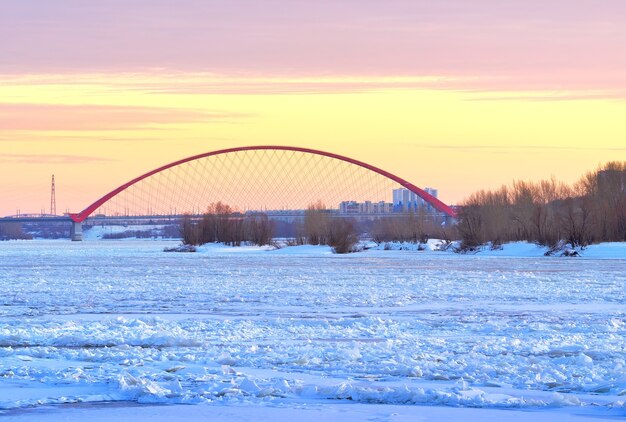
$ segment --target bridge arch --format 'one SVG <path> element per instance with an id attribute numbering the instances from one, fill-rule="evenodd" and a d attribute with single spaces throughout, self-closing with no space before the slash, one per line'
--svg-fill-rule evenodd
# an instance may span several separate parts
<path id="1" fill-rule="evenodd" d="M 223 149 L 192 156 L 172 162 L 141 175 L 121 185 L 98 199 L 78 213 L 71 213 L 70 218 L 76 223 L 80 223 L 113 200 L 137 185 L 148 180 L 152 177 L 183 166 L 187 164 L 214 157 L 245 152 L 289 152 L 321 157 L 350 165 L 382 177 L 388 181 L 394 182 L 399 187 L 403 187 L 414 193 L 438 211 L 452 217 L 456 217 L 455 210 L 427 192 L 404 179 L 370 164 L 348 157 L 333 153 L 309 148 L 286 146 L 246 146 L 240 147 Z M 121 215 L 118 210 L 116 215 Z M 347 200 L 351 198 L 343 197 Z"/>

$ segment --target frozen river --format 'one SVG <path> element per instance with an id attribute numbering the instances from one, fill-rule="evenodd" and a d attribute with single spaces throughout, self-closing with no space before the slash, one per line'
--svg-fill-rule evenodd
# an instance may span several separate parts
<path id="1" fill-rule="evenodd" d="M 14 409 L 70 403 L 128 402 L 176 404 L 186 403 L 259 408 L 322 404 L 337 400 L 363 404 L 493 408 L 569 412 L 574 408 L 592 416 L 624 416 L 626 396 L 626 259 L 480 257 L 439 252 L 373 251 L 341 256 L 320 247 L 298 247 L 272 251 L 211 247 L 194 254 L 163 253 L 163 248 L 177 243 L 156 241 L 99 241 L 72 243 L 65 241 L 0 242 L 0 409 L 10 415 L 29 416 Z"/>

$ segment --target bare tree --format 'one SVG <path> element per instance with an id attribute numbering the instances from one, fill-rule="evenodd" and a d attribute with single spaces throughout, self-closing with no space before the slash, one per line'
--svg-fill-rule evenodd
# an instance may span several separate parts
<path id="1" fill-rule="evenodd" d="M 189 214 L 185 214 L 182 219 L 180 232 L 181 234 L 182 240 L 185 245 L 198 245 L 202 243 L 200 239 L 200 229 L 196 223 L 194 222 Z"/>
<path id="2" fill-rule="evenodd" d="M 510 189 L 503 187 L 494 191 L 480 191 L 473 194 L 463 203 L 458 228 L 464 248 L 472 249 L 490 240 L 494 244 L 504 241 L 515 240 L 525 240 L 553 246 L 564 240 L 575 246 L 585 246 L 595 241 L 626 240 L 626 162 L 611 162 L 593 172 L 586 173 L 574 186 L 570 187 L 552 178 L 538 183 L 516 181 Z"/>
<path id="3" fill-rule="evenodd" d="M 487 240 L 484 231 L 484 217 L 480 203 L 470 203 L 465 204 L 461 209 L 459 216 L 458 230 L 462 239 L 461 246 L 461 250 L 473 250 L 484 244 Z"/>
<path id="4" fill-rule="evenodd" d="M 5 240 L 28 239 L 32 239 L 32 236 L 24 232 L 21 224 L 16 222 L 0 222 L 0 240 Z"/>
<path id="5" fill-rule="evenodd" d="M 259 246 L 271 244 L 273 233 L 273 225 L 266 214 L 256 214 L 252 215 L 249 215 L 244 218 L 244 224 L 245 240 Z"/>
<path id="6" fill-rule="evenodd" d="M 328 230 L 330 219 L 329 214 L 325 206 L 321 201 L 317 201 L 317 202 L 308 206 L 305 212 L 303 234 L 309 244 L 317 245 L 328 244 Z"/>

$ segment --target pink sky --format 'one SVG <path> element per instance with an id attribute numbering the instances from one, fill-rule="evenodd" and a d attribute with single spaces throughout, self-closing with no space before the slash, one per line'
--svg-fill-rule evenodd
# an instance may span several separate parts
<path id="1" fill-rule="evenodd" d="M 97 1 L 71 0 L 3 0 L 0 5 L 0 71 L 23 73 L 101 71 L 127 71 L 163 68 L 174 70 L 273 75 L 425 75 L 472 76 L 484 78 L 485 90 L 499 84 L 523 89 L 537 87 L 597 89 L 623 87 L 626 81 L 626 56 L 622 47 L 626 36 L 626 2 L 619 0 L 504 1 L 500 0 L 454 1 L 372 1 L 368 0 L 328 1 L 265 0 L 261 1 L 149 0 L 119 0 Z"/>

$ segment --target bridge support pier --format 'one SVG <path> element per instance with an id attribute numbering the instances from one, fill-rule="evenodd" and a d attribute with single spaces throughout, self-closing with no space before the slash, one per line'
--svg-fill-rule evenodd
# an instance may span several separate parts
<path id="1" fill-rule="evenodd" d="M 73 221 L 72 224 L 70 235 L 72 241 L 81 241 L 83 240 L 82 231 L 82 223 Z"/>

